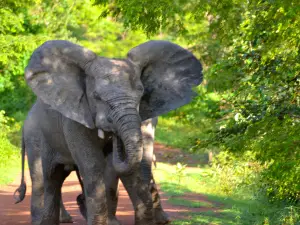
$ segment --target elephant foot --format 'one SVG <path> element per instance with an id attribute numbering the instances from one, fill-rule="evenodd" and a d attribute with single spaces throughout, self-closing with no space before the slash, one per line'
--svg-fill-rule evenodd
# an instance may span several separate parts
<path id="1" fill-rule="evenodd" d="M 154 209 L 155 224 L 156 223 L 158 225 L 162 225 L 170 223 L 171 221 L 168 215 L 160 208 L 161 209 Z"/>
<path id="2" fill-rule="evenodd" d="M 58 223 L 54 222 L 52 219 L 43 219 L 41 223 L 39 224 L 42 225 L 51 225 L 49 224 L 54 225 L 59 225 L 59 221 Z"/>
<path id="3" fill-rule="evenodd" d="M 135 221 L 135 225 L 154 225 L 157 224 L 153 221 L 155 220 L 151 220 L 147 219 L 148 220 L 142 219 L 143 220 L 136 219 Z"/>
<path id="4" fill-rule="evenodd" d="M 154 216 L 153 216 L 154 214 L 152 208 L 150 210 L 149 206 L 148 209 L 145 205 L 141 204 L 136 208 L 135 217 L 135 225 L 155 225 Z"/>
<path id="5" fill-rule="evenodd" d="M 60 223 L 73 223 L 73 219 L 70 215 L 69 213 L 64 213 L 66 214 L 60 215 Z"/>
<path id="6" fill-rule="evenodd" d="M 31 224 L 34 225 L 40 225 L 41 223 L 41 221 L 31 221 Z"/>
<path id="7" fill-rule="evenodd" d="M 113 218 L 108 218 L 108 225 L 122 225 L 120 221 L 118 221 L 115 217 Z"/>

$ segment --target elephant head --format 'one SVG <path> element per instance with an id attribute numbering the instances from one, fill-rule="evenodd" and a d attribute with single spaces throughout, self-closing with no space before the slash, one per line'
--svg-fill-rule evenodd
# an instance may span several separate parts
<path id="1" fill-rule="evenodd" d="M 37 96 L 45 103 L 65 116 L 91 129 L 98 129 L 99 136 L 103 136 L 103 131 L 113 132 L 113 164 L 117 172 L 122 173 L 128 172 L 141 161 L 143 149 L 141 131 L 141 121 L 160 115 L 188 103 L 193 96 L 192 87 L 200 84 L 202 80 L 202 68 L 200 63 L 193 54 L 179 46 L 167 41 L 149 41 L 130 50 L 126 59 L 111 59 L 97 56 L 94 52 L 71 42 L 62 40 L 53 40 L 46 42 L 35 50 L 25 71 L 25 77 L 27 82 Z"/>

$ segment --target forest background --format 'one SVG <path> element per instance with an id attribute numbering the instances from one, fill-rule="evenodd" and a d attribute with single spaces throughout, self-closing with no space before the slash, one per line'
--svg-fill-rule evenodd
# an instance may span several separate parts
<path id="1" fill-rule="evenodd" d="M 300 2 L 296 0 L 225 0 L 221 1 L 187 0 L 97 0 L 93 2 L 86 0 L 2 0 L 0 4 L 0 172 L 0 184 L 5 184 L 11 181 L 20 170 L 20 129 L 28 111 L 36 98 L 23 80 L 24 70 L 34 49 L 47 40 L 54 39 L 66 39 L 82 45 L 102 56 L 111 57 L 124 57 L 131 48 L 150 39 L 160 39 L 172 41 L 192 51 L 203 64 L 205 80 L 196 90 L 199 94 L 190 104 L 161 117 L 157 131 L 157 141 L 173 147 L 177 147 L 197 156 L 213 155 L 213 160 L 201 165 L 206 173 L 196 179 L 206 179 L 207 190 L 212 194 L 245 202 L 244 206 L 232 203 L 232 208 L 235 212 L 234 220 L 242 224 L 299 224 L 300 216 L 300 89 L 300 53 L 299 49 L 300 35 Z M 220 224 L 226 224 L 222 219 Z"/>

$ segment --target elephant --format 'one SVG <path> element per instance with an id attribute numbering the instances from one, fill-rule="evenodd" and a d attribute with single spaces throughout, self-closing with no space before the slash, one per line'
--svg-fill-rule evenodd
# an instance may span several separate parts
<path id="1" fill-rule="evenodd" d="M 44 190 L 43 187 L 43 176 L 42 171 L 37 168 L 41 168 L 41 148 L 40 144 L 41 136 L 41 132 L 34 132 L 24 133 L 24 129 L 23 127 L 22 138 L 22 170 L 21 185 L 15 192 L 14 196 L 17 204 L 25 199 L 26 189 L 26 184 L 24 181 L 24 167 L 25 151 L 27 152 L 28 162 L 30 170 L 30 177 L 35 186 L 32 187 L 32 192 L 31 207 L 32 211 L 39 212 L 32 215 L 33 216 L 32 221 L 39 220 L 42 215 L 43 198 L 42 198 Z M 118 200 L 118 188 L 119 178 L 112 166 L 112 140 L 104 148 L 104 153 L 107 163 L 105 173 L 105 179 L 108 207 L 108 220 L 110 225 L 117 225 L 121 224 L 116 217 L 116 212 Z M 157 163 L 153 153 L 154 133 L 158 118 L 153 118 L 142 122 L 143 148 L 144 148 L 143 155 L 153 159 L 154 164 Z M 153 177 L 153 180 L 150 185 L 150 192 L 152 196 L 155 222 L 157 224 L 165 224 L 170 222 L 169 218 L 162 208 L 158 191 Z M 65 208 L 61 197 L 60 200 L 60 223 L 71 223 L 73 222 L 72 218 Z M 77 203 L 84 218 L 86 219 L 86 208 L 84 195 L 83 193 L 77 196 Z M 78 180 L 83 191 L 84 189 L 82 180 L 77 167 L 64 169 L 70 172 L 75 169 Z M 136 190 L 132 189 L 129 189 L 130 195 L 133 199 L 135 203 L 135 194 Z M 66 173 L 66 177 L 70 174 Z M 17 197 L 16 193 L 20 194 Z"/>
<path id="2" fill-rule="evenodd" d="M 105 183 L 104 179 L 106 162 L 103 150 L 108 143 L 112 141 L 112 165 L 116 174 L 125 180 L 124 186 L 128 190 L 132 188 L 136 189 L 135 214 L 135 223 L 145 225 L 154 224 L 152 197 L 148 190 L 152 178 L 151 163 L 146 156 L 143 160 L 143 144 L 141 126 L 143 121 L 166 113 L 190 102 L 195 95 L 192 88 L 199 85 L 203 78 L 201 64 L 192 53 L 176 44 L 166 41 L 150 41 L 140 44 L 129 51 L 125 59 L 106 58 L 98 56 L 90 50 L 74 43 L 64 40 L 50 40 L 38 47 L 33 53 L 25 70 L 25 79 L 37 98 L 24 123 L 24 133 L 41 132 L 41 161 L 44 189 L 44 202 L 42 219 L 32 223 L 42 225 L 59 225 L 59 215 L 61 191 L 61 187 L 66 176 L 75 165 L 83 179 L 85 202 L 87 213 L 87 225 L 107 224 L 108 214 Z M 32 215 L 37 212 L 31 209 Z"/>

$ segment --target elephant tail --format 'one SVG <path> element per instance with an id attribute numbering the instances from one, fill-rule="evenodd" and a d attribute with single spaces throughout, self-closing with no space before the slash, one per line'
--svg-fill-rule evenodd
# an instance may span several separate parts
<path id="1" fill-rule="evenodd" d="M 83 192 L 84 192 L 84 188 L 82 179 L 78 169 L 77 167 L 76 170 L 75 169 L 77 177 L 79 181 L 82 191 Z"/>
<path id="2" fill-rule="evenodd" d="M 76 170 L 76 174 L 80 184 L 82 191 L 82 193 L 78 195 L 76 200 L 77 202 L 78 207 L 79 205 L 80 212 L 85 219 L 87 220 L 87 213 L 85 197 L 84 192 L 84 188 L 82 179 L 80 174 L 78 168 Z"/>
<path id="3" fill-rule="evenodd" d="M 26 192 L 26 183 L 24 177 L 24 173 L 25 155 L 25 150 L 24 133 L 24 129 L 22 129 L 22 147 L 21 145 L 22 168 L 21 183 L 19 187 L 14 193 L 14 199 L 16 200 L 15 204 L 16 204 L 24 200 Z"/>

